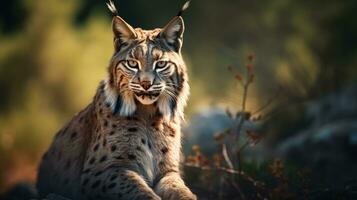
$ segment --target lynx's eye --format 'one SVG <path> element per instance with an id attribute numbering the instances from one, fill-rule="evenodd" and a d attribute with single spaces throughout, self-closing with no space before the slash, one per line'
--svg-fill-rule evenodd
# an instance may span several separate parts
<path id="1" fill-rule="evenodd" d="M 139 67 L 138 62 L 134 60 L 128 60 L 127 63 L 128 67 L 132 70 L 136 71 Z"/>
<path id="2" fill-rule="evenodd" d="M 155 70 L 160 71 L 162 71 L 167 68 L 168 64 L 168 62 L 166 61 L 157 61 L 155 65 Z"/>

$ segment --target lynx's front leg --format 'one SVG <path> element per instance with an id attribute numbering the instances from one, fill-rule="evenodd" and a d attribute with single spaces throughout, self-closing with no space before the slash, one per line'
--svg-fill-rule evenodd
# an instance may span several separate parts
<path id="1" fill-rule="evenodd" d="M 155 187 L 155 191 L 162 199 L 167 200 L 196 200 L 197 198 L 184 183 L 184 182 L 180 176 L 177 172 L 173 172 L 166 174 L 159 182 Z"/>
<path id="2" fill-rule="evenodd" d="M 125 200 L 161 200 L 161 198 L 155 194 L 153 190 L 149 187 L 145 181 L 140 175 L 133 171 L 124 169 L 112 169 L 114 168 L 103 171 L 96 171 L 91 174 L 83 175 L 81 182 L 83 199 L 90 199 Z"/>

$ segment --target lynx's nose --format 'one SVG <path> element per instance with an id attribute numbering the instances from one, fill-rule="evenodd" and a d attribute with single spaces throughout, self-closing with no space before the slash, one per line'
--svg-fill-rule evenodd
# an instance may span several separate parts
<path id="1" fill-rule="evenodd" d="M 152 85 L 150 81 L 141 81 L 140 84 L 143 89 L 148 90 Z"/>

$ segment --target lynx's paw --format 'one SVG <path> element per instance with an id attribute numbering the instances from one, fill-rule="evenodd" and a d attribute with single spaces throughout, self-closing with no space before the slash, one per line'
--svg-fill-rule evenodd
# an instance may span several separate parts
<path id="1" fill-rule="evenodd" d="M 190 190 L 168 190 L 170 191 L 166 191 L 161 194 L 159 194 L 162 198 L 164 200 L 197 200 L 196 194 L 195 196 Z"/>
<path id="2" fill-rule="evenodd" d="M 184 183 L 180 176 L 177 174 L 171 174 L 173 175 L 166 176 L 160 180 L 160 181 L 155 188 L 155 192 L 164 200 L 196 200 L 197 198 Z"/>

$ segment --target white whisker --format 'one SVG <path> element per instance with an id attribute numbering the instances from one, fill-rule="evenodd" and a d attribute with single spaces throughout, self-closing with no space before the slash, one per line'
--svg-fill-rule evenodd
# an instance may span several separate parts
<path id="1" fill-rule="evenodd" d="M 178 98 L 177 97 L 173 92 L 169 90 L 165 90 L 165 91 L 169 96 L 170 97 L 174 99 Z"/>

